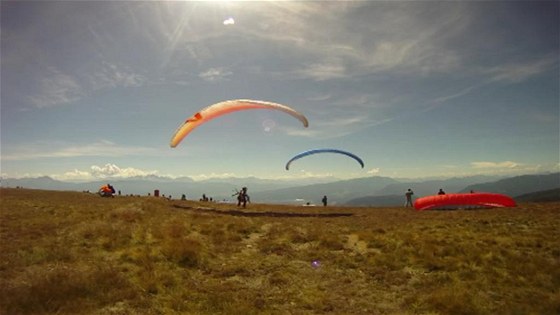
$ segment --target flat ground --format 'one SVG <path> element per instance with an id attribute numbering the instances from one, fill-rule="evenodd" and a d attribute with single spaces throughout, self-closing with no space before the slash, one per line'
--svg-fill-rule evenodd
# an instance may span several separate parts
<path id="1" fill-rule="evenodd" d="M 247 209 L 238 209 L 233 205 L 166 200 L 152 197 L 128 197 L 102 198 L 94 194 L 20 189 L 0 189 L 0 314 L 560 314 L 560 203 L 520 204 L 517 208 L 500 209 L 417 212 L 408 208 L 301 207 L 258 204 L 250 204 Z"/>

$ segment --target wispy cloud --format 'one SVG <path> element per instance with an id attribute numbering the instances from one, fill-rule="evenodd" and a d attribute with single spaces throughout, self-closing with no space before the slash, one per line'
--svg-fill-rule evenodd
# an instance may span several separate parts
<path id="1" fill-rule="evenodd" d="M 427 102 L 430 105 L 423 110 L 426 111 L 432 110 L 441 106 L 451 100 L 463 97 L 482 87 L 497 83 L 518 83 L 541 75 L 558 67 L 558 57 L 549 56 L 536 60 L 522 61 L 518 63 L 508 63 L 486 69 L 471 72 L 471 75 L 482 76 L 478 83 L 465 87 L 452 94 L 447 95 L 443 95 Z M 550 116 L 546 118 L 542 116 L 539 118 L 544 118 L 548 121 L 556 119 Z M 533 117 L 537 120 L 537 115 Z"/>
<path id="2" fill-rule="evenodd" d="M 106 88 L 127 87 L 140 87 L 149 80 L 144 76 L 122 67 L 104 61 L 99 68 L 93 68 L 83 72 L 83 74 L 76 72 L 71 74 L 65 73 L 53 66 L 48 67 L 46 71 L 39 76 L 38 87 L 28 98 L 32 105 L 38 108 L 45 108 L 65 105 L 79 100 L 98 90 Z"/>
<path id="3" fill-rule="evenodd" d="M 427 106 L 422 110 L 425 112 L 433 110 L 439 108 L 444 105 L 449 101 L 459 98 L 469 94 L 474 90 L 483 85 L 481 84 L 475 84 L 477 85 L 468 86 L 452 94 L 444 95 L 438 97 L 432 100 L 426 101 Z"/>
<path id="4" fill-rule="evenodd" d="M 459 98 L 468 94 L 474 89 L 478 86 L 469 86 L 465 88 L 464 88 L 456 93 L 448 95 L 441 96 L 431 101 L 434 105 L 435 108 L 436 106 L 441 104 L 453 99 Z M 432 109 L 432 107 L 429 108 Z"/>
<path id="5" fill-rule="evenodd" d="M 320 120 L 314 120 L 314 122 L 310 124 L 309 128 L 303 129 L 299 128 L 283 127 L 283 131 L 287 134 L 293 136 L 321 139 L 330 139 L 337 138 L 349 135 L 359 130 L 369 127 L 381 125 L 392 121 L 396 118 L 388 118 L 376 120 L 372 120 L 370 117 L 364 116 L 348 116 L 350 117 L 331 118 Z"/>
<path id="6" fill-rule="evenodd" d="M 319 81 L 338 79 L 352 79 L 358 76 L 392 73 L 419 75 L 455 71 L 461 65 L 461 59 L 458 53 L 446 45 L 446 40 L 463 31 L 468 20 L 462 5 L 433 7 L 405 6 L 380 6 L 373 10 L 370 2 L 333 2 L 328 4 L 316 2 L 280 2 L 274 4 L 276 10 L 262 10 L 262 6 L 254 6 L 255 14 L 261 21 L 256 28 L 243 28 L 241 21 L 239 29 L 244 36 L 255 41 L 290 48 L 284 56 L 278 56 L 286 62 L 281 70 L 268 70 L 267 74 L 289 79 L 298 78 Z M 360 12 L 369 9 L 368 20 L 359 21 L 367 15 Z M 437 20 L 437 23 L 426 23 L 425 19 Z"/>
<path id="7" fill-rule="evenodd" d="M 322 81 L 331 79 L 344 78 L 348 76 L 346 69 L 342 64 L 338 63 L 315 63 L 306 66 L 306 67 L 300 70 L 295 71 L 297 77 L 305 78 L 309 78 L 318 81 Z"/>
<path id="8" fill-rule="evenodd" d="M 99 90 L 104 88 L 127 87 L 138 87 L 146 83 L 149 80 L 145 76 L 134 72 L 126 67 L 116 65 L 105 61 L 101 65 L 100 67 L 94 70 L 92 75 L 86 74 L 85 77 L 87 78 L 86 83 L 91 91 Z"/>
<path id="9" fill-rule="evenodd" d="M 482 161 L 480 162 L 470 162 L 471 170 L 466 170 L 462 173 L 456 170 L 456 175 L 464 175 L 468 176 L 473 175 L 498 175 L 511 176 L 527 174 L 534 174 L 559 171 L 553 165 L 547 164 L 543 165 L 539 164 L 534 164 L 522 163 L 511 161 L 494 162 Z"/>
<path id="10" fill-rule="evenodd" d="M 307 98 L 309 101 L 320 102 L 328 100 L 332 97 L 332 94 L 330 93 L 327 93 L 323 94 L 317 94 L 310 96 Z"/>
<path id="11" fill-rule="evenodd" d="M 449 101 L 465 96 L 482 87 L 497 83 L 518 83 L 543 74 L 558 66 L 558 57 L 547 57 L 537 60 L 525 61 L 518 63 L 503 64 L 492 68 L 476 71 L 470 75 L 483 76 L 478 83 L 465 87 L 452 94 L 447 95 L 443 95 L 427 102 L 428 106 L 423 111 L 429 111 L 441 107 Z M 557 120 L 554 116 L 533 115 L 533 118 L 545 121 Z"/>
<path id="12" fill-rule="evenodd" d="M 49 67 L 43 77 L 39 81 L 39 86 L 37 92 L 28 97 L 31 103 L 38 108 L 43 108 L 67 104 L 82 98 L 86 93 L 85 89 L 80 85 L 77 79 L 73 76 L 62 72 L 53 67 Z"/>
<path id="13" fill-rule="evenodd" d="M 285 126 L 286 127 L 279 127 L 279 129 L 283 131 L 286 134 L 290 136 L 303 137 L 313 138 L 319 136 L 322 132 L 319 130 L 311 128 L 313 127 L 307 128 L 297 128 Z"/>
<path id="14" fill-rule="evenodd" d="M 420 38 L 409 38 L 397 40 L 383 40 L 375 45 L 371 53 L 362 52 L 361 63 L 370 73 L 377 73 L 392 72 L 403 75 L 426 75 L 434 73 L 444 73 L 452 71 L 458 68 L 460 64 L 460 58 L 455 52 L 446 49 L 437 39 L 432 29 L 417 29 Z M 355 71 L 363 71 L 358 68 Z"/>
<path id="15" fill-rule="evenodd" d="M 476 54 L 473 49 L 477 43 L 479 34 L 472 35 L 469 33 L 476 25 L 475 13 L 470 4 L 462 4 L 434 6 L 419 6 L 415 5 L 378 7 L 375 13 L 370 14 L 370 20 L 360 26 L 359 30 L 347 27 L 352 19 L 356 19 L 357 12 L 368 9 L 371 4 L 366 2 L 353 2 L 343 6 L 328 6 L 311 2 L 296 6 L 308 14 L 285 15 L 293 7 L 292 3 L 283 3 L 278 5 L 278 10 L 258 14 L 266 17 L 265 29 L 245 30 L 245 35 L 267 42 L 282 43 L 291 48 L 289 57 L 297 57 L 298 63 L 289 64 L 281 72 L 268 71 L 277 76 L 284 75 L 287 79 L 304 78 L 319 81 L 338 79 L 352 79 L 357 76 L 374 75 L 426 76 L 443 74 L 459 77 L 488 78 L 493 82 L 519 82 L 531 78 L 551 69 L 558 63 L 558 56 L 547 56 L 538 60 L 512 60 L 512 56 L 507 56 L 490 67 L 484 64 L 484 58 L 472 58 Z M 465 44 L 457 46 L 457 38 L 461 38 Z"/>
<path id="16" fill-rule="evenodd" d="M 516 83 L 521 82 L 549 71 L 558 66 L 558 56 L 549 56 L 536 60 L 532 60 L 515 63 L 505 63 L 482 71 L 490 77 L 490 81 L 495 82 L 501 82 Z"/>
<path id="17" fill-rule="evenodd" d="M 355 116 L 355 117 L 338 118 L 334 118 L 330 120 L 323 121 L 319 121 L 315 124 L 319 127 L 336 128 L 344 128 L 358 124 L 364 123 L 367 119 L 367 118 L 362 116 L 362 117 Z"/>
<path id="18" fill-rule="evenodd" d="M 304 170 L 300 170 L 300 172 L 291 174 L 289 175 L 284 175 L 276 178 L 286 180 L 291 179 L 303 179 L 322 178 L 330 178 L 334 177 L 332 173 L 327 173 L 329 172 L 323 173 L 316 173 L 309 171 Z"/>
<path id="19" fill-rule="evenodd" d="M 11 153 L 1 155 L 3 160 L 7 161 L 20 160 L 31 160 L 45 158 L 68 158 L 86 156 L 104 156 L 111 157 L 141 155 L 158 155 L 157 150 L 152 148 L 118 145 L 109 141 L 98 141 L 100 142 L 82 145 L 71 145 L 55 143 L 36 143 L 14 148 Z"/>
<path id="20" fill-rule="evenodd" d="M 228 80 L 229 77 L 233 75 L 234 74 L 230 71 L 226 69 L 222 68 L 211 68 L 201 73 L 200 72 L 199 77 L 205 81 L 210 82 L 215 82 Z"/>
<path id="21" fill-rule="evenodd" d="M 477 161 L 479 162 L 471 162 L 471 166 L 474 168 L 479 169 L 487 168 L 485 169 L 511 169 L 516 168 L 522 165 L 522 164 L 515 162 L 511 161 L 495 162 L 481 161 Z"/>
<path id="22" fill-rule="evenodd" d="M 294 136 L 311 138 L 324 139 L 335 138 L 351 134 L 360 128 L 363 128 L 364 124 L 364 117 L 348 117 L 346 118 L 340 118 L 328 120 L 318 120 L 316 123 L 310 124 L 309 128 L 301 129 L 302 128 L 283 127 L 282 129 L 287 135 Z"/>
<path id="23" fill-rule="evenodd" d="M 210 174 L 205 174 L 189 175 L 188 177 L 196 181 L 199 181 L 211 179 L 223 179 L 236 177 L 235 173 L 208 173 Z"/>

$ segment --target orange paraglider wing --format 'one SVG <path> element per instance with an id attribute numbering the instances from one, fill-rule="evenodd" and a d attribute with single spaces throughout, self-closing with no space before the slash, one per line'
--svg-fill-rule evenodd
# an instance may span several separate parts
<path id="1" fill-rule="evenodd" d="M 193 130 L 200 125 L 217 117 L 237 111 L 253 109 L 265 109 L 278 110 L 286 113 L 296 118 L 301 121 L 304 127 L 308 127 L 308 121 L 305 116 L 288 106 L 276 103 L 264 101 L 240 99 L 242 100 L 230 100 L 218 103 L 208 106 L 189 118 L 182 124 L 179 127 L 174 134 L 170 142 L 170 147 L 175 147 Z"/>
<path id="2" fill-rule="evenodd" d="M 451 194 L 427 196 L 417 199 L 414 203 L 414 208 L 419 211 L 423 210 L 436 209 L 462 208 L 477 207 L 515 207 L 516 205 L 515 201 L 510 197 L 502 194 L 490 193 L 467 193 L 461 194 Z"/>

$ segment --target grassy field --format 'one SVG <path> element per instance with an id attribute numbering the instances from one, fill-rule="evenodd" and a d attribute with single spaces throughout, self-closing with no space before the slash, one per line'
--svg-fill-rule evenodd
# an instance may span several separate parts
<path id="1" fill-rule="evenodd" d="M 127 197 L 105 198 L 80 192 L 55 192 L 20 189 L 1 189 L 0 194 L 0 314 L 560 314 L 560 203 L 521 204 L 517 208 L 501 209 L 416 212 L 408 208 L 301 207 L 253 204 L 242 210 L 232 205 L 167 200 L 153 197 Z"/>

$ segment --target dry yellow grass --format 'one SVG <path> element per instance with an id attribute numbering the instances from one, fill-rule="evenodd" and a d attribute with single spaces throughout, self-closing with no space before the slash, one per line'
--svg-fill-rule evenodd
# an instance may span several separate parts
<path id="1" fill-rule="evenodd" d="M 241 211 L 232 205 L 177 201 L 145 197 L 101 198 L 92 194 L 3 188 L 0 192 L 0 314 L 560 314 L 560 203 L 523 204 L 513 209 L 504 209 L 419 212 L 403 208 L 368 208 L 304 207 L 252 204 Z"/>

